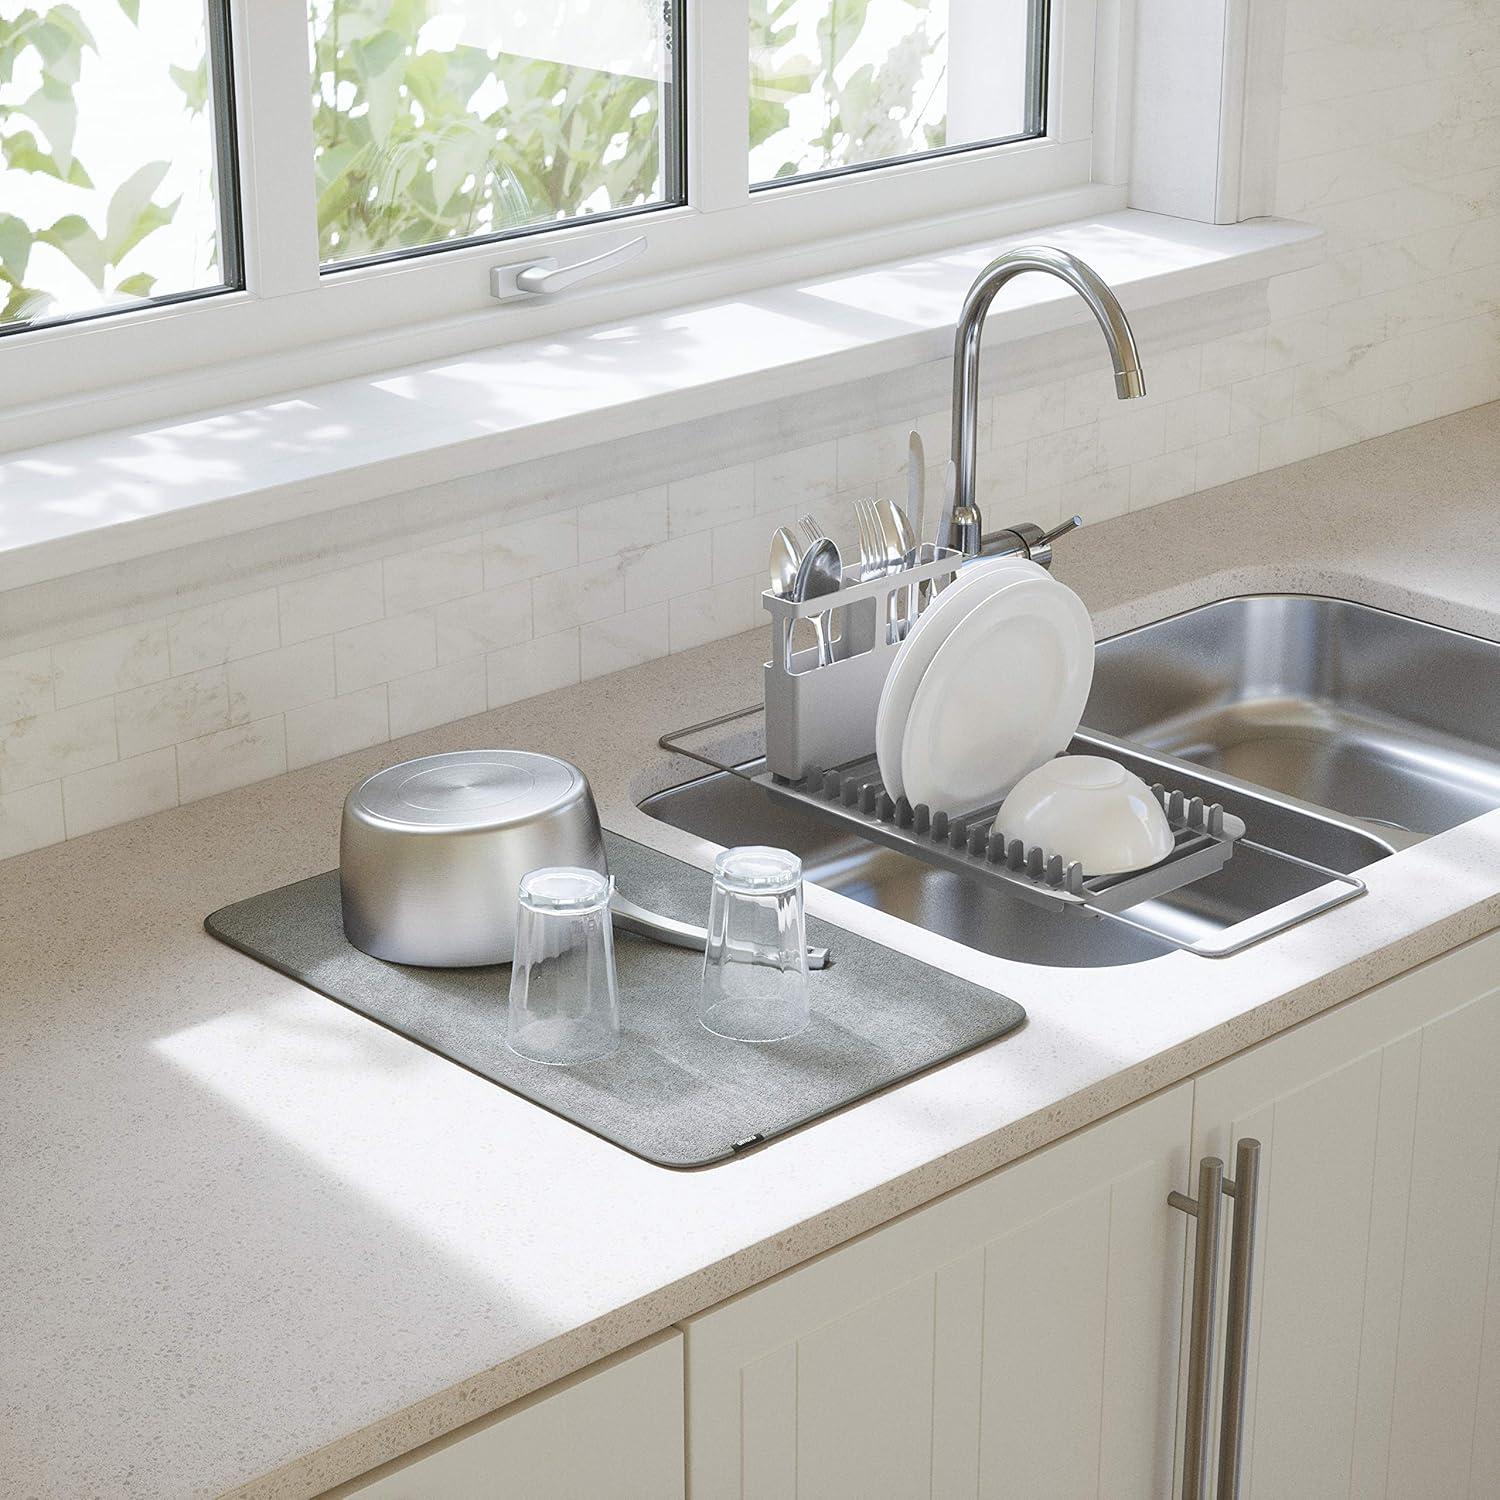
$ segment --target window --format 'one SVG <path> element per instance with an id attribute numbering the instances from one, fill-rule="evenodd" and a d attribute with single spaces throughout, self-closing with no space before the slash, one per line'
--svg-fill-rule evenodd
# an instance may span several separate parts
<path id="1" fill-rule="evenodd" d="M 337 263 L 682 200 L 669 7 L 637 0 L 518 4 L 515 0 L 429 0 L 424 4 L 394 4 L 389 0 L 310 0 L 318 222 L 322 259 Z"/>
<path id="2" fill-rule="evenodd" d="M 221 15 L 203 0 L 98 0 L 81 11 L 68 3 L 20 10 L 0 19 L 0 329 L 11 331 L 157 300 L 200 294 L 238 284 L 240 270 L 233 177 L 221 110 L 228 106 Z"/>
<path id="3" fill-rule="evenodd" d="M 1122 76 L 1107 7 L 1090 0 L 190 0 L 35 0 L 0 23 L 0 331 L 0 389 L 26 391 L 27 408 L 0 409 L 0 448 L 356 373 L 844 268 L 1123 205 L 1123 185 L 1100 186 L 1098 163 L 1125 159 L 1111 125 L 1094 141 L 1095 94 L 1110 107 Z M 502 305 L 491 298 L 491 274 L 545 259 L 562 269 L 589 259 L 607 268 L 555 296 L 516 292 Z"/>
<path id="4" fill-rule="evenodd" d="M 972 146 L 1040 135 L 1042 128 L 1041 15 L 1029 0 L 752 0 L 750 20 L 750 182 L 758 187 Z"/>

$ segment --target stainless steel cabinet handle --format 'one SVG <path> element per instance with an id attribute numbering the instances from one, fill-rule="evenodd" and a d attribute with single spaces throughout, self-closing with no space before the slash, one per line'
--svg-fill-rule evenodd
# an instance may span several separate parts
<path id="1" fill-rule="evenodd" d="M 1187 1408 L 1185 1425 L 1182 1500 L 1208 1500 L 1210 1467 L 1209 1440 L 1213 1391 L 1212 1370 L 1218 1272 L 1221 1244 L 1223 1165 L 1219 1158 L 1205 1157 L 1199 1162 L 1198 1191 L 1196 1199 L 1175 1191 L 1168 1195 L 1169 1205 L 1197 1219 L 1190 1321 Z"/>
<path id="2" fill-rule="evenodd" d="M 1260 1141 L 1242 1138 L 1237 1145 L 1234 1180 L 1222 1183 L 1224 1193 L 1234 1199 L 1228 1291 L 1224 1381 L 1222 1398 L 1217 1500 L 1239 1500 L 1240 1480 L 1248 1369 L 1251 1282 L 1257 1230 Z"/>

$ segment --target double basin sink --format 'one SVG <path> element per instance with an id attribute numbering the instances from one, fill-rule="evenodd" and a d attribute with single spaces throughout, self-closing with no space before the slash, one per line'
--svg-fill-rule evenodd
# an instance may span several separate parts
<path id="1" fill-rule="evenodd" d="M 1110 753 L 1144 777 L 1220 803 L 1244 820 L 1255 842 L 1348 874 L 1500 805 L 1500 644 L 1342 600 L 1300 595 L 1259 595 L 1222 600 L 1120 635 L 1098 645 L 1094 683 L 1073 751 Z M 767 843 L 796 850 L 810 880 L 982 952 L 1026 963 L 1067 968 L 1141 962 L 1172 950 L 1169 942 L 1116 923 L 1042 910 L 997 885 L 934 866 L 865 839 L 831 819 L 774 798 L 742 777 L 721 772 L 654 795 L 641 805 L 651 816 L 720 844 Z M 1321 875 L 1241 846 L 1220 872 L 1130 910 L 1145 925 L 1187 942 L 1207 938 L 1322 884 Z"/>

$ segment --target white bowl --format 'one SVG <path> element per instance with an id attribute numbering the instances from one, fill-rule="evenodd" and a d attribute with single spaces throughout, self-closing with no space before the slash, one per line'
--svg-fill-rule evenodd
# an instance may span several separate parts
<path id="1" fill-rule="evenodd" d="M 1160 862 L 1172 851 L 1174 840 L 1166 815 L 1143 780 L 1110 759 L 1091 755 L 1064 755 L 1046 762 L 1021 778 L 1004 799 L 995 823 L 1007 839 L 1019 838 L 1028 846 L 1038 846 L 1068 862 L 1079 862 L 1086 875 L 1118 874 L 1147 868 Z"/>

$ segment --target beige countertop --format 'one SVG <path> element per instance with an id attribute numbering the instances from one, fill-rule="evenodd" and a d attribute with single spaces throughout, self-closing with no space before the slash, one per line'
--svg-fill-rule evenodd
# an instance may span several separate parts
<path id="1" fill-rule="evenodd" d="M 1500 812 L 1488 815 L 1370 867 L 1368 896 L 1240 957 L 1213 964 L 1181 954 L 1108 970 L 1042 970 L 980 955 L 820 890 L 808 897 L 819 914 L 1014 995 L 1031 1015 L 1023 1031 L 726 1165 L 689 1173 L 650 1166 L 213 942 L 200 929 L 206 911 L 335 864 L 338 808 L 350 783 L 383 764 L 443 748 L 499 744 L 561 752 L 586 769 L 609 827 L 703 864 L 710 846 L 640 815 L 636 799 L 684 777 L 654 745 L 658 733 L 753 701 L 764 643 L 758 632 L 0 864 L 0 1180 L 5 1311 L 0 1317 L 0 1468 L 6 1492 L 30 1496 L 312 1496 L 1500 924 Z M 1334 594 L 1500 638 L 1500 406 L 1488 407 L 1089 529 L 1067 542 L 1059 572 L 1092 606 L 1101 635 L 1214 598 L 1262 589 Z"/>

